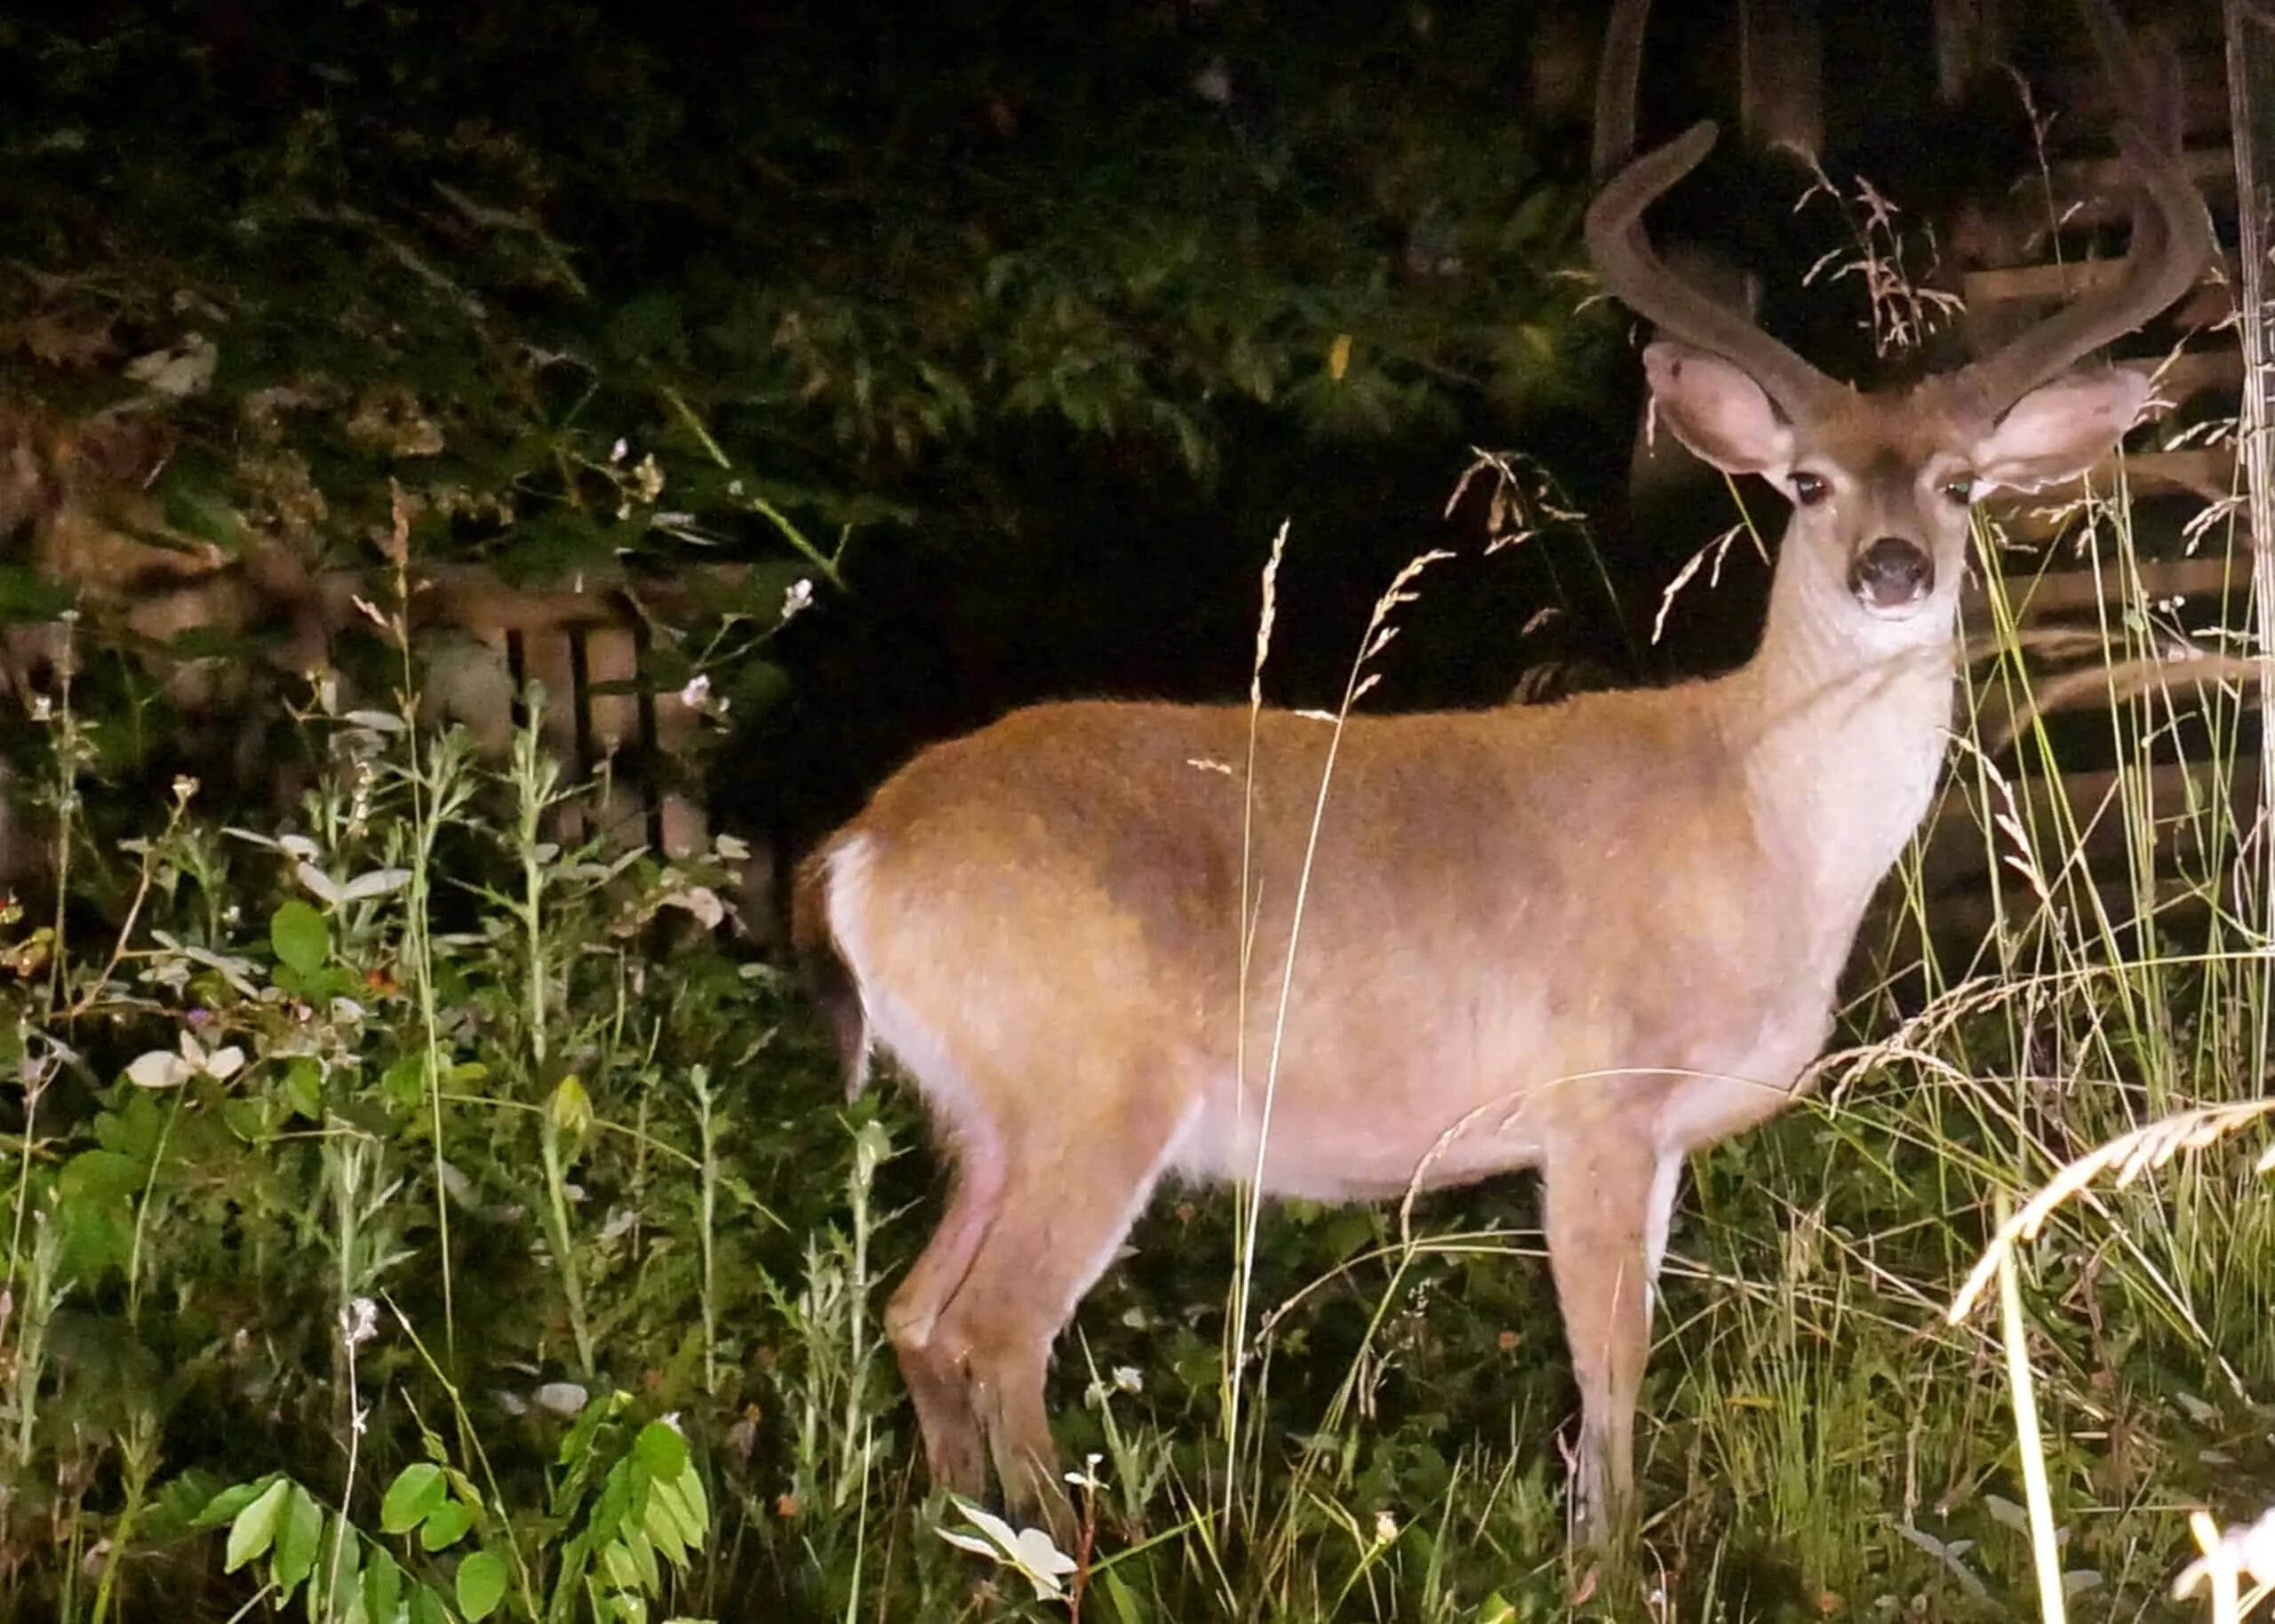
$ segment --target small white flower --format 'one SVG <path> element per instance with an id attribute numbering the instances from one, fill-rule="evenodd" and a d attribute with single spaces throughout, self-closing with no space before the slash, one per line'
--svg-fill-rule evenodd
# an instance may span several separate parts
<path id="1" fill-rule="evenodd" d="M 953 1502 L 978 1532 L 941 1529 L 938 1535 L 951 1544 L 1017 1571 L 1033 1585 L 1037 1601 L 1054 1599 L 1064 1596 L 1063 1578 L 1076 1572 L 1077 1563 L 1056 1547 L 1047 1532 L 1031 1527 L 1014 1531 L 1008 1522 L 958 1496 L 952 1496 Z"/>
<path id="2" fill-rule="evenodd" d="M 780 620 L 786 622 L 798 613 L 810 607 L 813 601 L 813 587 L 810 579 L 802 577 L 794 582 L 786 590 L 780 612 Z"/>
<path id="3" fill-rule="evenodd" d="M 357 1296 L 341 1309 L 339 1315 L 343 1343 L 350 1352 L 376 1335 L 376 1305 L 371 1299 Z"/>
<path id="4" fill-rule="evenodd" d="M 1143 1375 L 1137 1367 L 1130 1365 L 1119 1365 L 1113 1370 L 1112 1378 L 1114 1387 L 1122 1393 L 1133 1396 L 1143 1393 Z"/>
<path id="5" fill-rule="evenodd" d="M 1375 1539 L 1377 1545 L 1386 1545 L 1395 1540 L 1400 1531 L 1394 1514 L 1389 1509 L 1377 1510 L 1375 1521 Z"/>
<path id="6" fill-rule="evenodd" d="M 243 1049 L 232 1044 L 209 1053 L 189 1031 L 180 1033 L 178 1051 L 152 1050 L 139 1056 L 127 1066 L 127 1079 L 136 1086 L 150 1090 L 177 1087 L 201 1074 L 224 1081 L 242 1069 L 247 1060 Z"/>
<path id="7" fill-rule="evenodd" d="M 178 1054 L 164 1050 L 153 1050 L 140 1055 L 128 1065 L 125 1074 L 132 1084 L 146 1090 L 176 1087 L 196 1074 L 196 1070 Z"/>
<path id="8" fill-rule="evenodd" d="M 621 463 L 627 454 L 628 450 L 627 442 L 620 437 L 614 442 L 609 459 L 611 464 Z"/>
<path id="9" fill-rule="evenodd" d="M 678 694 L 681 704 L 690 710 L 702 711 L 706 707 L 711 687 L 710 678 L 706 674 L 698 673 L 691 678 Z"/>

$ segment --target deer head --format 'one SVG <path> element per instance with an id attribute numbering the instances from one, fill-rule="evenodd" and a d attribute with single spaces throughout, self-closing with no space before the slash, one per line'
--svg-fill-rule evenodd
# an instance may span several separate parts
<path id="1" fill-rule="evenodd" d="M 2143 184 L 2123 275 L 1972 366 L 1890 393 L 1863 394 L 1832 380 L 1751 322 L 1688 287 L 1662 263 L 1641 225 L 1643 211 L 1698 166 L 1717 138 L 1711 122 L 1628 163 L 1602 187 L 1585 227 L 1589 255 L 1606 289 L 1661 330 L 1644 358 L 1656 418 L 1693 453 L 1728 474 L 1762 475 L 1793 501 L 1778 582 L 1800 611 L 1847 617 L 1863 646 L 1943 645 L 1964 562 L 1971 501 L 1993 489 L 2032 490 L 2076 476 L 2132 425 L 2148 394 L 2145 376 L 2127 371 L 2068 372 L 2083 355 L 2162 312 L 2197 280 L 2212 249 L 2207 217 L 2181 166 L 2176 68 L 2165 52 L 2135 58 L 2107 0 L 2088 0 L 2086 20 L 2123 105 L 2148 109 L 2146 125 L 2120 124 L 2117 141 Z M 1615 8 L 1599 90 L 1595 160 L 1600 173 L 1632 144 L 1647 0 L 1624 0 Z"/>
<path id="2" fill-rule="evenodd" d="M 1666 690 L 1582 695 L 1555 705 L 1349 720 L 1341 730 L 1284 712 L 1102 703 L 1038 706 L 918 755 L 802 869 L 794 920 L 858 1088 L 873 1047 L 890 1050 L 926 1100 L 955 1172 L 945 1216 L 886 1314 L 936 1477 L 973 1494 L 993 1467 L 1014 1502 L 1059 1505 L 1042 1388 L 1051 1342 L 1165 1174 L 1324 1198 L 1380 1198 L 1528 1166 L 1542 1173 L 1544 1225 L 1583 1402 L 1577 1493 L 1590 1532 L 1609 1535 L 1632 1508 L 1632 1429 L 1655 1273 L 1685 1157 L 1784 1105 L 1828 1035 L 1835 987 L 1869 896 L 1925 812 L 1948 730 L 1956 601 L 1975 497 L 2071 475 L 2114 446 L 2144 395 L 2137 376 L 2062 370 L 2170 301 L 2196 277 L 2209 246 L 2204 211 L 2179 171 L 2171 117 L 2122 138 L 2144 187 L 2124 278 L 1976 367 L 1891 394 L 1856 394 L 1665 273 L 1640 223 L 1645 209 L 1704 157 L 1710 125 L 1627 164 L 1591 210 L 1586 238 L 1607 287 L 1665 334 L 1645 354 L 1657 417 L 1708 461 L 1770 479 L 1793 500 L 1760 652 L 1729 676 Z M 1641 18 L 1632 4 L 1616 20 L 1607 81 L 1632 85 Z"/>

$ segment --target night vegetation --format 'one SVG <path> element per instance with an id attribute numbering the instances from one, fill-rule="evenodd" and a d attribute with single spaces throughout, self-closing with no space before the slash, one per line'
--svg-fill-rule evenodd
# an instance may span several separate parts
<path id="1" fill-rule="evenodd" d="M 68 660 L 0 702 L 16 889 L 0 937 L 0 1606 L 26 1620 L 1221 1620 L 2011 1619 L 2037 1608 L 2026 1461 L 2042 1461 L 2074 1617 L 2204 1617 L 2169 1595 L 2199 1510 L 2241 1528 L 2275 1504 L 2275 1205 L 2258 1147 L 2274 1007 L 2264 840 L 2222 795 L 2182 809 L 2151 803 L 2144 745 L 2107 810 L 2134 845 L 2177 816 L 2194 856 L 2149 924 L 2110 924 L 2081 871 L 2082 832 L 2016 807 L 2000 760 L 1962 736 L 1948 777 L 2010 903 L 1971 965 L 1936 939 L 1912 864 L 1898 875 L 1814 1103 L 1699 1160 L 1678 1214 L 1644 1411 L 1645 1572 L 1573 1600 L 1558 1443 L 1573 1401 L 1526 1179 L 1390 1207 L 1270 1206 L 1254 1259 L 1242 1405 L 1224 1402 L 1236 1206 L 1224 1192 L 1166 1192 L 1063 1341 L 1052 1393 L 1086 1527 L 1070 1553 L 931 1493 L 877 1313 L 939 1198 L 914 1103 L 890 1087 L 852 1103 L 771 931 L 764 874 L 917 743 L 1048 691 L 1245 692 L 1266 547 L 1293 517 L 1266 687 L 1275 703 L 1333 704 L 1370 601 L 1409 555 L 1446 545 L 1369 704 L 1473 703 L 1656 668 L 1652 612 L 1680 560 L 1741 514 L 1603 549 L 1636 396 L 1624 329 L 1577 276 L 1585 90 L 1557 76 L 1558 8 L 980 5 L 918 9 L 859 0 L 828 7 L 31 5 L 0 20 L 0 455 L 62 468 L 76 426 L 120 411 L 156 436 L 120 492 L 48 490 L 166 554 L 355 576 L 363 600 L 312 680 L 269 620 L 158 640 L 123 624 L 128 582 L 81 582 Z M 715 833 L 675 862 L 560 834 L 572 784 L 529 726 L 504 758 L 430 726 L 413 566 L 462 564 L 522 584 L 711 582 L 651 625 L 651 685 L 702 714 L 684 784 L 707 786 Z M 2013 1256 L 2008 1305 L 1945 1316 L 2008 1206 L 2128 1134 Z M 69 604 L 6 486 L 0 602 L 11 644 Z M 2130 580 L 2135 528 L 2121 489 L 2088 513 L 2093 553 Z M 2257 750 L 2239 691 L 2207 706 L 2226 780 Z M 2138 582 L 2103 629 L 2130 653 L 2154 642 Z M 2029 683 L 2011 640 L 1976 669 L 1973 698 Z M 2016 1361 L 2035 1384 L 2036 1429 L 2015 1421 Z M 2167 698 L 2126 701 L 2150 736 Z"/>

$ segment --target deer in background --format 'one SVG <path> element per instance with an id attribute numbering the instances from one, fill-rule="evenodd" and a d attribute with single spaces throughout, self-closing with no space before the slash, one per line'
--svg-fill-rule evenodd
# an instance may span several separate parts
<path id="1" fill-rule="evenodd" d="M 1666 271 L 1641 224 L 1646 209 L 1702 161 L 1716 136 L 1706 123 L 1625 165 L 1589 210 L 1585 245 L 1604 287 L 1660 330 L 1643 358 L 1657 421 L 1716 468 L 1765 478 L 1792 501 L 1758 653 L 1718 680 L 1477 712 L 1351 717 L 1342 731 L 1309 875 L 1305 846 L 1336 728 L 1276 710 L 1103 702 L 1042 705 L 917 755 L 802 867 L 794 921 L 858 1091 L 873 1050 L 890 1050 L 922 1093 L 954 1172 L 945 1214 L 886 1315 L 936 1480 L 977 1495 L 992 1464 L 1013 1507 L 1065 1514 L 1043 1395 L 1051 1343 L 1162 1180 L 1254 1181 L 1273 1194 L 1362 1200 L 1537 1168 L 1550 1263 L 1582 1400 L 1576 1506 L 1592 1541 L 1633 1525 L 1633 1429 L 1655 1284 L 1684 1158 L 1788 1104 L 1832 1031 L 1837 985 L 1869 900 L 1927 811 L 1946 744 L 1956 676 L 1955 617 L 1976 498 L 2070 479 L 2112 450 L 2144 405 L 2146 379 L 2128 370 L 2067 370 L 2089 351 L 2156 315 L 2197 280 L 2211 250 L 2208 217 L 2181 169 L 2172 76 L 2133 58 L 2105 2 L 2087 13 L 2124 106 L 2149 111 L 2119 139 L 2142 188 L 2120 277 L 1971 367 L 1890 393 L 1857 394 Z M 1627 147 L 1643 7 L 1623 0 L 1608 45 L 1599 142 Z"/>

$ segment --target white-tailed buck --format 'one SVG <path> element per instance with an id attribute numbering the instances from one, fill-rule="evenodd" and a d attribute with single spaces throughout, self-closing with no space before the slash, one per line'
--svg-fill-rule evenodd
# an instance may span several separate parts
<path id="1" fill-rule="evenodd" d="M 935 1477 L 967 1494 L 984 1490 L 988 1457 L 1016 1506 L 1058 1497 L 1043 1384 L 1051 1343 L 1165 1174 L 1321 1199 L 1377 1198 L 1531 1166 L 1542 1174 L 1545 1235 L 1583 1403 L 1577 1490 L 1589 1534 L 1608 1535 L 1633 1510 L 1632 1431 L 1656 1270 L 1685 1157 L 1785 1106 L 1830 1033 L 1837 983 L 1869 899 L 1928 808 L 1952 719 L 1957 605 L 1976 498 L 2068 479 L 2111 450 L 2145 401 L 2141 375 L 2070 366 L 2175 300 L 2207 262 L 2210 224 L 2180 167 L 2169 75 L 2129 54 L 2105 5 L 2089 12 L 2107 61 L 2144 120 L 2119 137 L 2142 187 L 2122 275 L 1977 364 L 1896 392 L 1860 394 L 1665 272 L 1640 218 L 1708 152 L 1711 124 L 1635 159 L 1605 186 L 1586 218 L 1586 244 L 1604 286 L 1661 330 L 1644 357 L 1657 420 L 1712 465 L 1773 483 L 1792 501 L 1757 655 L 1719 680 L 1477 712 L 1352 718 L 1341 738 L 1308 882 L 1301 872 L 1333 727 L 1291 713 L 1149 703 L 1038 705 L 915 757 L 801 872 L 797 916 L 858 1088 L 871 1050 L 889 1049 L 922 1093 L 954 1172 L 945 1216 L 887 1313 Z M 1640 6 L 1614 20 L 1605 128 L 1632 127 Z M 1283 975 L 1289 1007 L 1273 1055 Z"/>

